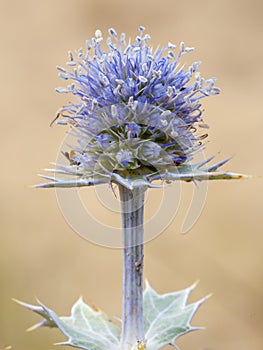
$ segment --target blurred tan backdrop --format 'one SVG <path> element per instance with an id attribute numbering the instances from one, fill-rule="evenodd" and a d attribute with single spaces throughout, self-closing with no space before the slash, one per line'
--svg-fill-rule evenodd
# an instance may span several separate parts
<path id="1" fill-rule="evenodd" d="M 80 48 L 98 27 L 105 32 L 110 26 L 134 38 L 139 25 L 144 25 L 152 37 L 153 46 L 164 45 L 169 41 L 179 44 L 182 40 L 197 50 L 185 58 L 186 65 L 197 59 L 203 62 L 201 72 L 204 77 L 216 76 L 223 94 L 203 101 L 205 121 L 210 124 L 209 141 L 206 152 L 208 156 L 220 151 L 219 159 L 234 155 L 233 160 L 225 168 L 240 172 L 261 175 L 262 171 L 263 67 L 263 2 L 259 0 L 214 0 L 112 1 L 86 0 L 5 1 L 0 2 L 1 67 L 1 189 L 0 320 L 0 350 L 10 345 L 15 350 L 54 349 L 53 342 L 65 340 L 56 330 L 38 330 L 28 335 L 24 330 L 40 319 L 13 303 L 11 297 L 33 303 L 36 297 L 62 315 L 68 314 L 72 304 L 81 294 L 87 302 L 96 304 L 112 316 L 121 314 L 121 251 L 94 245 L 82 239 L 69 228 L 58 209 L 54 190 L 34 190 L 28 186 L 39 181 L 36 174 L 54 160 L 65 131 L 61 126 L 48 127 L 57 109 L 68 99 L 55 93 L 54 88 L 64 83 L 57 78 L 56 65 L 64 65 L 67 59 L 67 51 Z M 183 236 L 178 233 L 180 224 L 176 221 L 158 238 L 147 244 L 145 274 L 155 289 L 162 293 L 186 287 L 200 279 L 191 301 L 213 292 L 213 297 L 203 305 L 193 322 L 194 325 L 206 326 L 206 330 L 192 333 L 178 341 L 182 350 L 233 350 L 262 349 L 263 294 L 262 275 L 262 232 L 262 177 L 246 181 L 210 183 L 205 210 L 191 232 Z M 187 209 L 187 201 L 182 203 L 181 212 Z M 87 188 L 85 196 L 93 196 Z"/>

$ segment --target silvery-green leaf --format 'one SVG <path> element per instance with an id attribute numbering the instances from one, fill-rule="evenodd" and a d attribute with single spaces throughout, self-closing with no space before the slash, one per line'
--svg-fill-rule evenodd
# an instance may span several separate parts
<path id="1" fill-rule="evenodd" d="M 43 305 L 35 306 L 19 302 L 22 305 L 42 316 L 45 320 L 44 322 L 37 325 L 37 327 L 41 326 L 58 327 L 61 331 L 68 339 L 66 342 L 60 343 L 62 345 L 67 345 L 86 350 L 114 350 L 119 349 L 120 337 L 120 330 L 102 311 L 93 309 L 84 303 L 82 299 L 79 299 L 73 306 L 71 312 L 71 316 L 67 317 L 58 317 L 55 312 L 54 312 Z"/>
<path id="2" fill-rule="evenodd" d="M 187 300 L 194 286 L 181 291 L 160 295 L 152 289 L 150 285 L 147 283 L 144 293 L 144 317 L 145 337 L 147 346 L 147 350 L 157 350 L 169 344 L 173 344 L 178 337 L 182 335 L 198 328 L 190 326 L 190 323 L 195 313 L 200 305 L 204 300 L 204 299 L 191 304 L 187 304 Z"/>

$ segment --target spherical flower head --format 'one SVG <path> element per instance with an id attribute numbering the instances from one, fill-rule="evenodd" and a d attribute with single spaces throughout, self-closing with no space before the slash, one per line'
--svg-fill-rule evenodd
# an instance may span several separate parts
<path id="1" fill-rule="evenodd" d="M 70 125 L 77 141 L 71 150 L 72 156 L 66 155 L 70 163 L 68 166 L 61 166 L 64 172 L 77 175 L 83 179 L 99 176 L 108 182 L 113 176 L 124 179 L 134 176 L 151 176 L 157 172 L 161 174 L 167 173 L 167 169 L 177 169 L 188 164 L 192 159 L 194 154 L 204 148 L 202 141 L 206 136 L 198 127 L 207 126 L 202 121 L 201 98 L 219 93 L 219 89 L 214 86 L 215 78 L 204 80 L 199 73 L 200 62 L 194 62 L 188 69 L 178 63 L 181 57 L 194 50 L 181 43 L 178 49 L 171 42 L 165 47 L 154 50 L 149 46 L 150 36 L 144 33 L 144 27 L 139 27 L 139 34 L 133 42 L 126 42 L 125 34 L 118 35 L 114 29 L 109 29 L 109 36 L 106 41 L 108 49 L 104 50 L 102 32 L 97 30 L 93 39 L 86 42 L 87 50 L 79 49 L 75 55 L 69 51 L 69 70 L 59 67 L 60 77 L 71 82 L 67 88 L 58 88 L 57 91 L 74 95 L 76 102 L 66 105 L 59 111 L 57 123 Z"/>

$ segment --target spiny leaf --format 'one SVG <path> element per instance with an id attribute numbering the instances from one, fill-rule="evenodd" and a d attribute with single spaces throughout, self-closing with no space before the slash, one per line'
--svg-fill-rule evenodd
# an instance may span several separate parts
<path id="1" fill-rule="evenodd" d="M 194 303 L 186 305 L 187 300 L 194 286 L 181 291 L 160 295 L 152 289 L 148 283 L 144 292 L 144 316 L 145 338 L 147 342 L 147 350 L 156 350 L 160 349 L 164 346 L 171 344 L 180 336 L 193 330 L 199 329 L 190 325 L 191 320 L 200 305 L 205 300 L 203 299 Z"/>
<path id="2" fill-rule="evenodd" d="M 143 298 L 144 310 L 144 318 L 145 340 L 141 340 L 135 344 L 131 344 L 131 349 L 135 350 L 158 350 L 167 345 L 175 345 L 175 340 L 182 335 L 199 328 L 191 326 L 190 322 L 198 308 L 205 298 L 196 302 L 191 304 L 187 304 L 188 298 L 195 285 L 184 290 L 160 295 L 146 283 L 146 287 Z M 43 317 L 44 321 L 33 327 L 31 329 L 42 326 L 54 327 L 58 327 L 67 338 L 66 342 L 58 343 L 61 345 L 67 345 L 85 350 L 120 350 L 120 329 L 108 319 L 106 315 L 99 310 L 95 310 L 84 303 L 80 298 L 73 306 L 71 312 L 71 316 L 65 317 L 58 317 L 55 312 L 49 309 L 41 303 L 37 306 L 32 305 L 21 302 L 18 303 Z"/>
<path id="3" fill-rule="evenodd" d="M 79 299 L 73 306 L 71 312 L 71 316 L 67 317 L 58 317 L 55 312 L 49 309 L 42 304 L 39 306 L 35 306 L 19 302 L 20 304 L 37 313 L 50 322 L 38 325 L 41 326 L 58 327 L 61 331 L 68 339 L 66 342 L 60 344 L 67 345 L 87 350 L 114 350 L 118 349 L 120 338 L 120 329 L 110 321 L 106 315 L 101 311 L 95 310 L 84 303 L 82 299 Z"/>

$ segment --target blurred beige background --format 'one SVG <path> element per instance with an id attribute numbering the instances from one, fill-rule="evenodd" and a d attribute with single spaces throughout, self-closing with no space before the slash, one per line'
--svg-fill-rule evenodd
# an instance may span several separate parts
<path id="1" fill-rule="evenodd" d="M 263 87 L 263 2 L 259 0 L 221 0 L 105 1 L 85 0 L 5 1 L 0 2 L 1 50 L 1 182 L 0 327 L 0 350 L 9 345 L 15 350 L 54 349 L 53 342 L 65 340 L 57 331 L 44 329 L 28 334 L 24 330 L 40 319 L 13 303 L 11 297 L 33 303 L 36 297 L 62 315 L 68 314 L 72 304 L 81 294 L 87 302 L 96 304 L 112 316 L 121 314 L 121 251 L 94 245 L 82 239 L 69 228 L 59 211 L 54 190 L 35 190 L 28 186 L 39 181 L 36 176 L 50 161 L 54 161 L 65 131 L 61 126 L 48 127 L 57 109 L 68 99 L 55 93 L 54 88 L 64 83 L 57 78 L 56 65 L 64 65 L 67 59 L 67 51 L 80 48 L 98 27 L 105 32 L 109 26 L 134 38 L 139 25 L 144 25 L 152 37 L 153 46 L 164 45 L 169 41 L 179 44 L 182 40 L 197 50 L 185 58 L 186 65 L 197 59 L 203 62 L 201 72 L 204 77 L 216 76 L 223 94 L 203 101 L 205 121 L 210 124 L 209 137 L 206 153 L 210 155 L 220 152 L 218 159 L 234 155 L 234 159 L 224 168 L 240 172 L 262 175 Z M 145 275 L 155 289 L 162 293 L 186 287 L 200 279 L 191 301 L 213 292 L 213 297 L 204 304 L 193 321 L 194 325 L 206 326 L 206 330 L 192 333 L 177 342 L 182 350 L 259 350 L 263 348 L 262 333 L 263 309 L 262 261 L 263 227 L 262 198 L 262 177 L 246 181 L 210 183 L 205 209 L 197 223 L 187 235 L 179 235 L 180 217 L 159 237 L 146 245 Z M 182 201 L 181 213 L 187 209 L 187 201 Z M 93 196 L 89 189 L 85 189 L 86 196 Z M 191 185 L 184 186 L 188 192 Z"/>

